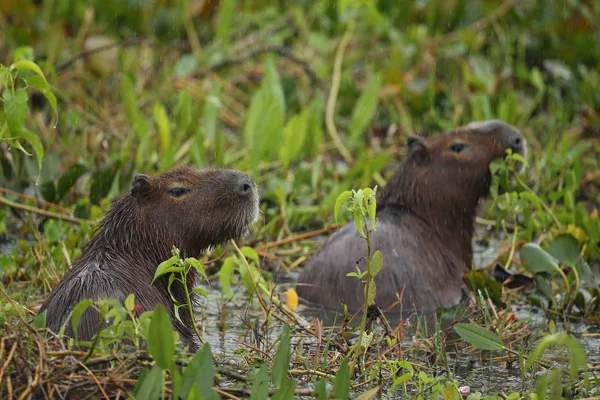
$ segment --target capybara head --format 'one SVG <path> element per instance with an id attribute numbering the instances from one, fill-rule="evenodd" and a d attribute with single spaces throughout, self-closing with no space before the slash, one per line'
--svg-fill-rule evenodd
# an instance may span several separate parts
<path id="1" fill-rule="evenodd" d="M 198 257 L 206 248 L 243 236 L 259 215 L 259 196 L 253 180 L 247 175 L 239 171 L 223 169 L 199 169 L 184 167 L 167 172 L 154 178 L 141 174 L 135 176 L 130 193 L 117 198 L 112 204 L 104 219 L 99 224 L 95 235 L 70 270 L 49 295 L 39 311 L 47 310 L 47 326 L 56 333 L 65 322 L 73 306 L 83 299 L 94 300 L 112 298 L 122 301 L 131 293 L 135 294 L 135 301 L 143 311 L 152 310 L 158 304 L 162 304 L 169 313 L 182 340 L 193 349 L 198 348 L 194 338 L 193 322 L 188 313 L 174 314 L 174 302 L 183 303 L 186 299 L 186 293 L 191 292 L 197 273 L 195 269 L 190 270 L 187 281 L 187 291 L 179 280 L 170 283 L 166 275 L 153 282 L 154 273 L 159 263 L 169 258 L 173 246 L 179 247 L 183 257 Z M 79 339 L 89 340 L 103 323 L 98 313 L 88 309 L 79 320 Z M 68 325 L 66 333 L 69 337 L 73 333 Z"/>
<path id="2" fill-rule="evenodd" d="M 499 120 L 475 122 L 438 136 L 428 137 L 412 136 L 408 138 L 408 154 L 386 187 L 381 200 L 380 209 L 390 204 L 407 208 L 421 216 L 437 214 L 441 217 L 447 217 L 474 212 L 479 199 L 487 195 L 491 178 L 489 166 L 493 160 L 504 157 L 509 149 L 518 154 L 526 155 L 526 140 L 516 128 Z"/>
<path id="3" fill-rule="evenodd" d="M 132 241 L 145 243 L 160 240 L 178 247 L 185 254 L 196 256 L 199 252 L 213 245 L 223 243 L 230 239 L 242 237 L 259 215 L 259 197 L 254 181 L 247 175 L 239 171 L 213 168 L 209 169 L 197 169 L 190 167 L 183 167 L 165 173 L 154 178 L 141 174 L 136 175 L 133 181 L 130 194 L 115 202 L 102 223 L 103 235 L 112 241 L 117 240 L 128 242 Z M 131 227 L 125 227 L 126 223 L 135 224 Z"/>

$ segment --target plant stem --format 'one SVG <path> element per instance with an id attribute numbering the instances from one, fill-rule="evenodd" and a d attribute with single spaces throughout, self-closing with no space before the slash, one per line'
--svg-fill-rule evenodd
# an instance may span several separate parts
<path id="1" fill-rule="evenodd" d="M 369 304 L 368 296 L 371 280 L 372 282 L 371 267 L 371 232 L 368 226 L 368 220 L 365 214 L 362 221 L 366 235 L 367 247 L 367 270 L 365 287 L 364 292 L 364 297 L 363 312 L 361 320 L 359 337 L 357 342 L 353 348 L 353 356 L 352 361 L 349 367 L 351 376 L 353 374 L 362 346 L 365 333 L 367 314 L 368 309 L 371 304 Z"/>
<path id="2" fill-rule="evenodd" d="M 185 293 L 186 307 L 188 310 L 196 336 L 198 337 L 200 343 L 202 344 L 204 343 L 200 333 L 198 329 L 193 310 L 190 294 L 187 283 L 187 272 L 184 265 L 184 272 L 182 272 L 182 280 Z"/>

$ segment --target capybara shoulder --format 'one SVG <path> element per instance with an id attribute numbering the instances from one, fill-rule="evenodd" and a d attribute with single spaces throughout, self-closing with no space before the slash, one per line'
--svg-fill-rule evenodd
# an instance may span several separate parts
<path id="1" fill-rule="evenodd" d="M 426 312 L 457 304 L 465 294 L 461 275 L 471 266 L 473 226 L 479 200 L 488 194 L 491 177 L 489 166 L 493 160 L 504 157 L 508 149 L 526 156 L 526 142 L 522 134 L 514 127 L 499 120 L 472 123 L 433 137 L 409 137 L 408 142 L 408 153 L 384 189 L 378 193 L 377 228 L 372 234 L 372 251 L 380 250 L 383 254 L 384 268 L 376 277 L 376 303 L 385 310 Z M 363 286 L 357 278 L 345 276 L 359 267 L 363 271 L 366 267 L 367 242 L 356 232 L 354 224 L 347 224 L 328 238 L 299 274 L 298 295 L 310 303 L 328 308 L 337 308 L 341 299 L 353 310 L 360 308 L 364 301 Z"/>
<path id="2" fill-rule="evenodd" d="M 164 276 L 152 283 L 155 270 L 159 263 L 171 257 L 172 246 L 176 246 L 184 257 L 199 257 L 205 249 L 244 235 L 259 215 L 259 198 L 255 183 L 248 175 L 235 170 L 211 168 L 203 169 L 185 167 L 175 169 L 153 178 L 143 174 L 135 175 L 130 192 L 114 200 L 94 235 L 72 267 L 50 294 L 39 311 L 46 311 L 46 326 L 56 333 L 67 322 L 66 335 L 71 336 L 73 332 L 68 318 L 74 305 L 85 298 L 95 299 L 113 298 L 122 301 L 132 292 L 135 296 L 135 301 L 142 311 L 152 310 L 158 304 L 162 304 L 169 313 L 182 341 L 196 350 L 192 321 L 187 313 L 179 313 L 179 318 L 175 318 L 173 296 L 177 302 L 184 302 L 185 290 L 182 284 L 176 280 L 172 285 L 170 294 L 168 288 L 168 278 Z M 78 332 L 79 339 L 89 340 L 103 325 L 96 310 L 87 310 L 79 321 Z M 195 282 L 196 272 L 192 268 L 188 282 L 190 292 Z"/>

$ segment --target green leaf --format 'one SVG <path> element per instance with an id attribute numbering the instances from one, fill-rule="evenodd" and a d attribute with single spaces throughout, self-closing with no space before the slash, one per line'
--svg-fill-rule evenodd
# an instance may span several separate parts
<path id="1" fill-rule="evenodd" d="M 256 376 L 252 386 L 250 400 L 261 400 L 268 399 L 269 389 L 268 374 L 268 370 L 266 364 L 262 364 L 257 375 Z"/>
<path id="2" fill-rule="evenodd" d="M 44 310 L 44 311 L 35 316 L 32 322 L 32 325 L 37 329 L 42 329 L 46 327 L 46 324 L 47 310 Z"/>
<path id="3" fill-rule="evenodd" d="M 233 26 L 234 14 L 234 0 L 223 0 L 220 2 L 215 32 L 215 38 L 223 42 L 227 42 L 231 36 Z"/>
<path id="4" fill-rule="evenodd" d="M 356 207 L 354 210 L 353 217 L 354 222 L 357 230 L 361 236 L 361 237 L 365 238 L 366 236 L 364 232 L 363 225 L 362 216 L 363 216 L 360 208 Z"/>
<path id="5" fill-rule="evenodd" d="M 583 370 L 587 369 L 587 362 L 585 353 L 578 341 L 568 334 L 564 332 L 549 335 L 542 338 L 534 350 L 529 355 L 525 367 L 525 371 L 540 361 L 543 354 L 548 347 L 553 346 L 564 346 L 569 350 L 570 354 L 569 374 L 572 382 L 577 376 L 579 368 Z"/>
<path id="6" fill-rule="evenodd" d="M 281 334 L 279 344 L 276 352 L 272 369 L 272 381 L 276 387 L 281 387 L 286 377 L 289 366 L 291 354 L 290 353 L 290 329 L 288 325 L 285 325 Z"/>
<path id="7" fill-rule="evenodd" d="M 176 255 L 174 255 L 170 258 L 160 263 L 155 272 L 155 274 L 152 282 L 154 283 L 155 280 L 161 276 L 170 273 L 178 273 L 184 271 L 184 267 L 179 265 L 179 257 Z"/>
<path id="8" fill-rule="evenodd" d="M 536 273 L 543 272 L 556 272 L 559 267 L 558 261 L 551 255 L 543 249 L 536 243 L 528 243 L 522 246 L 520 250 L 520 258 L 523 265 L 528 271 Z"/>
<path id="9" fill-rule="evenodd" d="M 480 294 L 486 298 L 490 298 L 496 306 L 500 306 L 503 304 L 502 297 L 502 284 L 489 277 L 484 271 L 475 269 L 468 272 L 463 275 L 463 280 L 471 292 Z"/>
<path id="10" fill-rule="evenodd" d="M 210 347 L 206 342 L 192 359 L 184 371 L 182 376 L 181 397 L 186 398 L 194 383 L 197 384 L 201 394 L 204 399 L 212 398 L 217 393 L 213 391 L 214 381 L 214 370 L 213 359 Z"/>
<path id="11" fill-rule="evenodd" d="M 374 278 L 381 270 L 383 266 L 383 255 L 381 251 L 380 250 L 376 250 L 372 257 L 371 262 L 371 273 Z"/>
<path id="12" fill-rule="evenodd" d="M 169 368 L 173 365 L 174 357 L 174 336 L 172 324 L 169 316 L 167 312 L 161 304 L 158 304 L 154 309 L 147 338 L 148 344 L 148 350 L 158 366 L 164 370 Z"/>
<path id="13" fill-rule="evenodd" d="M 487 329 L 479 326 L 463 323 L 458 323 L 453 327 L 459 336 L 472 345 L 483 350 L 501 350 L 505 348 L 503 341 L 500 337 Z"/>
<path id="14" fill-rule="evenodd" d="M 315 385 L 314 389 L 313 394 L 314 395 L 316 400 L 327 400 L 327 384 L 325 378 L 323 378 Z"/>
<path id="15" fill-rule="evenodd" d="M 350 191 L 343 191 L 337 198 L 335 202 L 334 212 L 334 216 L 336 223 L 338 222 L 338 218 L 340 211 L 342 207 L 352 196 L 352 192 Z"/>
<path id="16" fill-rule="evenodd" d="M 14 89 L 14 93 L 10 90 L 6 89 L 3 96 L 4 100 L 4 109 L 9 130 L 11 135 L 16 138 L 20 137 L 27 115 L 27 106 L 28 96 L 26 91 L 22 88 Z"/>
<path id="17" fill-rule="evenodd" d="M 143 377 L 143 381 L 136 392 L 136 400 L 148 400 L 159 399 L 163 390 L 164 382 L 164 373 L 158 365 L 154 365 L 150 372 Z"/>
<path id="18" fill-rule="evenodd" d="M 40 79 L 42 79 L 45 84 L 36 83 L 42 87 L 40 88 L 35 86 L 31 86 L 41 91 L 46 98 L 50 104 L 56 116 L 58 115 L 57 108 L 57 102 L 55 96 L 51 90 L 47 81 L 44 74 L 37 64 L 31 61 L 27 60 L 23 60 L 15 62 L 11 65 L 10 69 L 27 69 L 32 71 L 38 75 Z"/>
<path id="19" fill-rule="evenodd" d="M 84 299 L 77 303 L 73 308 L 71 319 L 72 326 L 73 332 L 75 339 L 78 339 L 78 334 L 79 322 L 83 314 L 87 309 L 93 305 L 93 301 L 90 299 Z"/>
<path id="20" fill-rule="evenodd" d="M 348 399 L 350 395 L 350 379 L 348 359 L 345 357 L 343 361 L 342 361 L 334 379 L 334 399 Z"/>
<path id="21" fill-rule="evenodd" d="M 297 383 L 295 380 L 289 379 L 285 379 L 281 385 L 271 397 L 271 400 L 292 400 L 296 398 L 295 393 L 294 393 Z"/>
<path id="22" fill-rule="evenodd" d="M 295 160 L 300 154 L 304 146 L 307 137 L 308 129 L 309 109 L 305 109 L 304 111 L 292 117 L 285 127 L 283 135 L 283 144 L 280 151 L 280 157 L 283 168 L 287 168 L 291 162 Z"/>
<path id="23" fill-rule="evenodd" d="M 157 128 L 157 129 L 161 151 L 162 166 L 166 169 L 170 168 L 172 164 L 174 152 L 171 147 L 172 137 L 170 127 L 170 122 L 166 111 L 163 105 L 159 102 L 155 102 L 153 109 L 153 113 Z"/>
<path id="24" fill-rule="evenodd" d="M 375 398 L 378 397 L 379 392 L 381 387 L 377 386 L 365 392 L 354 398 L 354 400 L 370 400 Z"/>
<path id="25" fill-rule="evenodd" d="M 370 79 L 365 90 L 359 98 L 353 110 L 350 121 L 349 128 L 349 134 L 354 140 L 363 133 L 375 114 L 378 102 L 379 94 L 382 84 L 382 78 L 380 74 L 374 74 Z"/>
<path id="26" fill-rule="evenodd" d="M 371 222 L 371 226 L 375 229 L 376 219 L 376 196 L 374 192 L 371 192 L 367 198 L 367 213 Z"/>
<path id="27" fill-rule="evenodd" d="M 376 283 L 373 279 L 369 284 L 367 296 L 367 305 L 370 306 L 374 304 L 376 295 Z"/>
<path id="28" fill-rule="evenodd" d="M 125 300 L 124 304 L 127 311 L 132 312 L 134 308 L 135 304 L 135 296 L 132 292 L 132 294 L 129 294 Z"/>
<path id="29" fill-rule="evenodd" d="M 575 237 L 570 234 L 566 233 L 558 236 L 553 240 L 550 243 L 547 249 L 548 253 L 560 261 L 560 263 L 570 266 L 574 266 L 575 265 L 580 254 L 580 248 L 579 243 Z"/>
<path id="30" fill-rule="evenodd" d="M 86 167 L 80 164 L 75 164 L 68 168 L 63 175 L 59 178 L 57 186 L 57 194 L 56 192 L 57 199 L 61 199 L 62 197 L 66 195 L 69 190 L 77 181 L 80 177 L 88 171 Z"/>
<path id="31" fill-rule="evenodd" d="M 414 370 L 412 365 L 409 363 L 405 361 L 399 361 L 398 363 L 399 371 L 401 367 L 402 368 L 408 371 L 397 378 L 395 379 L 391 388 L 393 389 L 399 385 L 408 381 L 412 378 L 414 374 Z"/>
<path id="32" fill-rule="evenodd" d="M 38 174 L 41 174 L 42 168 L 42 162 L 44 155 L 44 151 L 42 143 L 38 136 L 28 130 L 29 129 L 22 128 L 20 135 L 23 140 L 27 141 L 31 145 L 35 152 L 38 163 Z"/>
<path id="33" fill-rule="evenodd" d="M 185 262 L 190 264 L 196 271 L 198 271 L 201 276 L 208 282 L 208 278 L 206 274 L 205 268 L 202 262 L 195 258 L 187 258 L 186 257 Z"/>
<path id="34" fill-rule="evenodd" d="M 258 265 L 260 259 L 258 254 L 254 248 L 247 246 L 245 246 L 240 249 L 242 253 L 246 258 L 251 260 Z"/>
<path id="35" fill-rule="evenodd" d="M 244 139 L 250 153 L 255 166 L 260 161 L 269 161 L 274 159 L 278 156 L 282 145 L 283 131 L 285 112 L 285 100 L 280 80 L 272 58 L 268 58 L 265 67 L 265 74 L 260 88 L 252 97 L 244 128 Z"/>
<path id="36" fill-rule="evenodd" d="M 35 75 L 36 76 L 31 76 L 25 79 L 27 86 L 34 88 L 41 92 L 45 97 L 51 106 L 56 116 L 58 115 L 57 110 L 57 101 L 55 96 L 53 92 L 52 92 L 48 83 L 45 79 Z"/>
<path id="37" fill-rule="evenodd" d="M 224 297 L 228 299 L 233 297 L 233 292 L 231 286 L 233 275 L 235 268 L 235 260 L 232 256 L 225 259 L 219 273 L 219 282 L 221 287 L 221 291 Z"/>

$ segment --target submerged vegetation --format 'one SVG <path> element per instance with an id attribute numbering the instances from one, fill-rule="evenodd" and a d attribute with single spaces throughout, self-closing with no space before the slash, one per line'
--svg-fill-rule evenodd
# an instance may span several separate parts
<path id="1" fill-rule="evenodd" d="M 564 2 L 467 0 L 402 2 L 385 0 L 257 1 L 103 2 L 92 0 L 0 1 L 0 343 L 0 398 L 278 398 L 319 398 L 568 399 L 599 398 L 600 250 L 600 4 L 594 0 L 573 0 Z M 471 302 L 428 317 L 385 318 L 372 306 L 366 314 L 317 315 L 306 306 L 298 307 L 291 279 L 326 234 L 351 213 L 363 237 L 370 268 L 347 278 L 366 281 L 365 306 L 372 305 L 372 277 L 385 265 L 385 253 L 367 254 L 370 229 L 375 228 L 373 188 L 383 187 L 404 154 L 407 135 L 439 133 L 472 121 L 499 118 L 520 128 L 530 145 L 527 161 L 516 154 L 492 165 L 491 197 L 481 206 L 478 222 L 476 267 L 463 278 L 471 290 Z M 212 283 L 195 289 L 205 297 L 195 307 L 201 350 L 191 355 L 178 345 L 166 309 L 139 314 L 133 295 L 122 304 L 111 300 L 81 302 L 72 312 L 75 323 L 87 307 L 95 307 L 111 324 L 88 343 L 64 339 L 44 330 L 44 314 L 36 315 L 39 305 L 79 255 L 110 200 L 129 189 L 134 173 L 156 174 L 187 163 L 236 168 L 250 173 L 260 187 L 263 217 L 243 244 L 225 243 L 200 259 L 180 259 L 177 249 L 156 271 L 184 282 L 191 267 Z M 524 173 L 514 173 L 517 161 L 528 164 Z M 191 312 L 190 304 L 181 304 L 178 312 Z"/>

